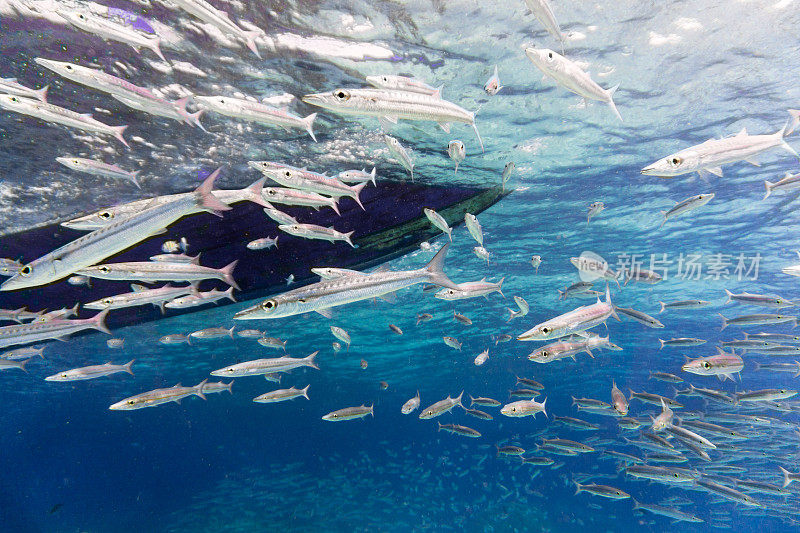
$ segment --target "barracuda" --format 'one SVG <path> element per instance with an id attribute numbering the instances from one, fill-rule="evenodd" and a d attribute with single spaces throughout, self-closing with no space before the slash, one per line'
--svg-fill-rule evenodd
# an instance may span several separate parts
<path id="1" fill-rule="evenodd" d="M 115 373 L 126 372 L 133 375 L 131 367 L 135 360 L 131 360 L 127 364 L 119 365 L 108 363 L 101 365 L 88 366 L 69 370 L 45 377 L 45 381 L 55 381 L 60 382 L 84 380 L 88 380 L 111 375 Z"/>
<path id="2" fill-rule="evenodd" d="M 437 122 L 449 134 L 451 121 L 471 125 L 483 151 L 483 143 L 475 123 L 474 113 L 469 112 L 455 104 L 435 96 L 402 90 L 382 89 L 347 89 L 342 88 L 329 92 L 306 95 L 302 98 L 304 102 L 345 115 L 380 117 L 383 122 L 396 123 L 400 119 Z"/>
<path id="3" fill-rule="evenodd" d="M 306 224 L 296 223 L 298 224 L 284 225 L 285 224 L 278 225 L 278 229 L 295 236 L 307 239 L 325 240 L 330 242 L 343 241 L 355 248 L 351 238 L 354 231 L 343 233 L 331 228 L 310 224 Z"/>
<path id="4" fill-rule="evenodd" d="M 38 321 L 23 324 L 19 324 L 0 327 L 0 347 L 4 347 L 31 343 L 51 339 L 63 339 L 70 335 L 86 329 L 96 329 L 111 335 L 110 330 L 104 325 L 104 320 L 109 311 L 107 308 L 89 319 L 73 320 L 52 320 L 44 322 Z"/>
<path id="5" fill-rule="evenodd" d="M 96 212 L 61 223 L 62 226 L 78 230 L 96 230 L 110 225 L 123 218 L 140 212 L 146 208 L 165 204 L 179 200 L 189 198 L 194 194 L 190 192 L 162 196 L 134 201 L 116 206 L 105 208 Z M 227 205 L 243 201 L 250 201 L 263 206 L 269 206 L 262 194 L 264 178 L 243 189 L 227 190 L 214 190 L 212 193 L 215 198 Z M 198 206 L 187 214 L 203 212 L 203 208 Z"/>
<path id="6" fill-rule="evenodd" d="M 48 122 L 59 124 L 67 127 L 74 128 L 89 132 L 112 136 L 128 147 L 130 147 L 122 135 L 127 126 L 111 126 L 95 119 L 89 114 L 81 114 L 74 111 L 36 100 L 13 95 L 0 95 L 0 108 L 33 117 Z"/>
<path id="7" fill-rule="evenodd" d="M 604 322 L 612 316 L 619 320 L 611 301 L 610 292 L 607 286 L 605 302 L 598 299 L 595 304 L 580 307 L 542 323 L 518 336 L 517 340 L 524 341 L 549 340 L 565 336 L 570 334 L 583 332 Z"/>
<path id="8" fill-rule="evenodd" d="M 78 12 L 56 9 L 56 13 L 76 28 L 95 35 L 105 39 L 126 43 L 139 53 L 139 48 L 147 48 L 154 52 L 162 61 L 167 62 L 160 49 L 161 40 L 157 37 L 147 37 L 127 26 L 115 23 L 107 18 L 95 15 L 88 12 Z"/>
<path id="9" fill-rule="evenodd" d="M 172 300 L 181 296 L 193 293 L 197 290 L 192 286 L 178 287 L 174 287 L 170 285 L 154 289 L 147 288 L 141 285 L 131 284 L 131 292 L 107 297 L 85 304 L 83 308 L 90 309 L 97 309 L 101 310 L 106 308 L 115 309 L 151 304 L 163 310 L 165 302 Z"/>
<path id="10" fill-rule="evenodd" d="M 660 212 L 664 215 L 664 219 L 659 227 L 663 227 L 669 218 L 681 215 L 690 211 L 698 208 L 707 204 L 716 195 L 713 193 L 709 193 L 707 194 L 701 194 L 690 197 L 678 203 L 669 210 Z"/>
<path id="11" fill-rule="evenodd" d="M 9 94 L 31 98 L 46 102 L 49 86 L 36 90 L 19 84 L 16 78 L 0 78 L 0 93 Z"/>
<path id="12" fill-rule="evenodd" d="M 187 97 L 174 101 L 169 101 L 165 99 L 150 100 L 146 100 L 135 98 L 128 98 L 118 95 L 112 95 L 112 97 L 127 106 L 134 109 L 153 115 L 187 123 L 187 124 L 198 127 L 203 131 L 207 131 L 204 126 L 200 123 L 200 118 L 205 110 L 200 110 L 194 113 L 189 113 L 186 109 L 186 105 L 189 101 L 191 97 Z"/>
<path id="13" fill-rule="evenodd" d="M 359 197 L 361 190 L 366 186 L 367 181 L 352 187 L 341 182 L 337 179 L 304 169 L 300 169 L 292 166 L 264 161 L 249 161 L 248 165 L 252 168 L 261 172 L 270 179 L 283 186 L 304 191 L 336 197 L 345 196 L 352 198 L 364 211 L 364 207 Z"/>
<path id="14" fill-rule="evenodd" d="M 109 410 L 133 410 L 150 407 L 154 407 L 165 403 L 172 402 L 180 403 L 183 398 L 191 395 L 195 395 L 205 400 L 204 388 L 208 380 L 204 380 L 194 387 L 185 387 L 178 384 L 172 387 L 168 388 L 157 389 L 127 398 L 111 405 Z"/>
<path id="15" fill-rule="evenodd" d="M 263 196 L 266 201 L 276 203 L 295 206 L 306 206 L 318 209 L 325 206 L 329 207 L 335 211 L 338 215 L 340 213 L 336 199 L 323 196 L 316 193 L 300 191 L 288 188 L 274 188 L 271 187 L 263 189 Z"/>
<path id="16" fill-rule="evenodd" d="M 245 121 L 280 127 L 287 131 L 291 128 L 298 128 L 307 132 L 316 143 L 316 139 L 313 129 L 313 124 L 318 113 L 313 113 L 303 118 L 289 112 L 287 108 L 278 108 L 262 103 L 238 98 L 218 96 L 198 96 L 194 99 L 208 110 L 230 117 L 240 119 Z"/>
<path id="17" fill-rule="evenodd" d="M 322 281 L 272 297 L 258 305 L 245 309 L 235 314 L 233 318 L 239 320 L 280 318 L 315 311 L 325 311 L 333 307 L 377 297 L 420 283 L 426 282 L 450 288 L 457 289 L 456 285 L 443 272 L 444 261 L 450 244 L 444 246 L 424 268 L 406 271 L 381 271 L 363 275 L 342 276 L 337 278 Z"/>
<path id="18" fill-rule="evenodd" d="M 93 175 L 118 179 L 124 179 L 132 181 L 137 188 L 142 188 L 136 179 L 138 172 L 129 172 L 115 165 L 111 165 L 100 161 L 89 159 L 74 157 L 57 157 L 56 161 L 65 166 L 73 170 Z"/>
<path id="19" fill-rule="evenodd" d="M 195 193 L 168 203 L 147 208 L 137 214 L 125 217 L 81 237 L 27 264 L 15 275 L 0 285 L 0 292 L 43 285 L 63 278 L 128 248 L 158 233 L 171 224 L 186 215 L 199 209 L 215 213 L 231 209 L 210 194 L 219 170 L 213 173 L 196 189 Z"/>
<path id="20" fill-rule="evenodd" d="M 231 21 L 227 13 L 217 9 L 203 0 L 172 0 L 172 4 L 176 5 L 188 13 L 220 30 L 224 34 L 231 35 L 243 41 L 250 50 L 260 59 L 261 57 L 255 42 L 255 39 L 260 36 L 261 32 L 253 30 L 244 30 Z"/>
<path id="21" fill-rule="evenodd" d="M 82 275 L 100 279 L 119 280 L 138 280 L 147 282 L 160 281 L 198 281 L 206 279 L 218 279 L 237 289 L 239 288 L 232 277 L 232 273 L 238 261 L 236 260 L 221 269 L 216 269 L 192 263 L 146 262 L 127 262 L 103 264 L 77 270 Z"/>

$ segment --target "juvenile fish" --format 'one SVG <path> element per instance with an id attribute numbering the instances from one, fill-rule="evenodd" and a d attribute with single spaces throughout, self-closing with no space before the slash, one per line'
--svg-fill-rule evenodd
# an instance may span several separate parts
<path id="1" fill-rule="evenodd" d="M 264 187 L 262 194 L 264 200 L 269 203 L 276 203 L 294 206 L 304 206 L 316 209 L 323 207 L 329 207 L 340 215 L 337 199 L 306 191 L 302 191 L 289 188 Z"/>
<path id="2" fill-rule="evenodd" d="M 333 335 L 338 339 L 345 343 L 348 349 L 351 343 L 351 337 L 347 331 L 340 327 L 334 326 L 330 326 L 330 330 Z"/>
<path id="3" fill-rule="evenodd" d="M 661 228 L 667 221 L 670 218 L 681 215 L 705 205 L 716 195 L 713 193 L 709 193 L 692 196 L 678 203 L 673 207 L 666 211 L 661 211 L 661 214 L 664 215 L 664 219 L 659 227 Z"/>
<path id="4" fill-rule="evenodd" d="M 498 68 L 495 64 L 493 74 L 487 81 L 484 86 L 484 90 L 488 95 L 493 96 L 497 94 L 503 87 L 500 83 L 498 72 Z"/>
<path id="5" fill-rule="evenodd" d="M 476 409 L 469 409 L 465 408 L 465 412 L 471 416 L 481 419 L 487 420 L 491 420 L 494 418 L 490 414 L 480 410 Z"/>
<path id="6" fill-rule="evenodd" d="M 418 408 L 420 404 L 420 396 L 418 390 L 416 396 L 410 399 L 404 403 L 401 409 L 401 413 L 405 415 L 409 414 Z"/>
<path id="7" fill-rule="evenodd" d="M 371 172 L 367 172 L 364 170 L 348 170 L 340 172 L 336 177 L 341 181 L 347 183 L 354 183 L 371 182 L 376 187 L 376 169 L 374 166 Z"/>
<path id="8" fill-rule="evenodd" d="M 389 329 L 393 332 L 398 335 L 403 335 L 403 332 L 401 328 L 393 324 L 389 324 Z"/>
<path id="9" fill-rule="evenodd" d="M 260 395 L 253 399 L 254 402 L 259 403 L 274 403 L 291 400 L 299 397 L 303 397 L 309 399 L 307 394 L 309 385 L 302 389 L 298 389 L 294 387 L 272 391 Z"/>
<path id="10" fill-rule="evenodd" d="M 395 75 L 378 75 L 374 76 L 367 76 L 365 81 L 374 87 L 378 88 L 398 90 L 418 93 L 431 96 L 440 97 L 442 87 L 433 87 L 421 80 L 405 76 Z"/>
<path id="11" fill-rule="evenodd" d="M 44 359 L 43 352 L 46 347 L 35 348 L 37 347 L 24 347 L 7 351 L 1 354 L 0 353 L 0 358 L 11 360 L 26 359 L 38 356 Z"/>
<path id="12" fill-rule="evenodd" d="M 449 142 L 447 151 L 448 155 L 455 163 L 455 170 L 454 174 L 457 174 L 458 165 L 465 159 L 466 153 L 465 147 L 463 143 L 459 140 L 454 140 Z"/>
<path id="13" fill-rule="evenodd" d="M 474 361 L 474 365 L 477 366 L 482 366 L 488 359 L 489 350 L 487 349 L 486 349 L 475 357 Z"/>
<path id="14" fill-rule="evenodd" d="M 37 321 L 0 327 L 0 348 L 4 347 L 37 342 L 50 339 L 62 339 L 80 331 L 88 329 L 95 329 L 111 335 L 111 332 L 104 323 L 105 318 L 110 310 L 106 309 L 87 319 L 79 319 L 68 320 L 60 319 L 43 322 Z"/>
<path id="15" fill-rule="evenodd" d="M 664 348 L 665 346 L 670 347 L 684 347 L 701 345 L 707 342 L 706 340 L 695 338 L 675 338 L 666 340 L 658 339 L 660 343 L 660 349 Z"/>
<path id="16" fill-rule="evenodd" d="M 574 482 L 576 485 L 576 495 L 581 492 L 587 492 L 594 495 L 612 499 L 623 499 L 630 498 L 629 494 L 617 488 L 609 486 L 594 484 L 590 484 L 582 485 L 578 482 Z"/>
<path id="17" fill-rule="evenodd" d="M 665 327 L 663 323 L 651 316 L 641 311 L 630 308 L 622 308 L 614 305 L 615 311 L 625 316 L 632 318 L 638 322 L 648 327 L 655 328 L 663 328 Z"/>
<path id="18" fill-rule="evenodd" d="M 793 191 L 800 187 L 800 174 L 793 175 L 787 171 L 783 178 L 774 183 L 766 180 L 764 181 L 766 192 L 762 200 L 766 200 L 770 196 L 773 191 Z"/>
<path id="19" fill-rule="evenodd" d="M 196 339 L 214 339 L 224 337 L 234 338 L 234 332 L 235 326 L 228 329 L 221 327 L 217 327 L 207 328 L 190 333 L 189 337 Z"/>
<path id="20" fill-rule="evenodd" d="M 84 304 L 84 308 L 100 310 L 105 309 L 115 309 L 131 307 L 143 305 L 153 305 L 162 309 L 167 302 L 181 296 L 193 293 L 196 289 L 192 286 L 178 287 L 174 287 L 168 284 L 159 288 L 153 289 L 137 284 L 131 284 L 131 292 L 116 295 L 107 297 Z"/>
<path id="21" fill-rule="evenodd" d="M 460 351 L 462 346 L 462 342 L 461 344 L 456 338 L 447 336 L 444 336 L 443 339 L 444 343 L 448 346 L 452 348 Z"/>
<path id="22" fill-rule="evenodd" d="M 740 393 L 736 394 L 736 402 L 750 402 L 771 401 L 787 399 L 797 395 L 798 391 L 783 389 L 765 389 L 755 391 Z"/>
<path id="23" fill-rule="evenodd" d="M 588 306 L 583 306 L 542 323 L 519 335 L 517 339 L 522 341 L 545 340 L 553 339 L 576 333 L 585 331 L 605 322 L 609 317 L 613 316 L 619 320 L 611 301 L 610 292 L 607 287 L 605 302 L 598 299 L 596 303 Z"/>
<path id="24" fill-rule="evenodd" d="M 43 102 L 47 102 L 47 94 L 49 86 L 36 90 L 19 84 L 16 78 L 0 78 L 0 93 L 20 96 L 28 98 L 36 99 Z"/>
<path id="25" fill-rule="evenodd" d="M 430 221 L 433 225 L 448 235 L 450 241 L 452 242 L 452 230 L 445 219 L 438 213 L 432 209 L 424 208 L 423 211 L 425 215 Z"/>
<path id="26" fill-rule="evenodd" d="M 239 260 L 234 261 L 219 269 L 204 266 L 192 263 L 173 263 L 148 261 L 136 262 L 106 263 L 82 268 L 76 271 L 80 274 L 95 278 L 114 280 L 138 280 L 147 282 L 158 281 L 171 281 L 186 282 L 199 281 L 205 279 L 217 279 L 226 283 L 236 289 L 240 289 L 233 277 L 233 272 Z"/>
<path id="27" fill-rule="evenodd" d="M 710 302 L 702 300 L 681 300 L 683 301 L 663 302 L 659 302 L 661 308 L 659 314 L 664 312 L 667 309 L 696 309 L 708 306 Z"/>
<path id="28" fill-rule="evenodd" d="M 287 341 L 277 338 L 271 337 L 260 337 L 257 341 L 260 345 L 268 348 L 279 349 L 283 349 L 285 352 L 285 348 Z"/>
<path id="29" fill-rule="evenodd" d="M 582 282 L 577 282 L 567 287 L 563 290 L 558 290 L 559 294 L 559 299 L 566 299 L 570 297 L 578 294 L 585 293 L 591 290 L 594 282 L 588 282 L 580 281 Z"/>
<path id="30" fill-rule="evenodd" d="M 160 49 L 161 40 L 157 37 L 150 37 L 138 32 L 127 26 L 114 22 L 109 19 L 84 10 L 78 11 L 70 11 L 63 9 L 55 9 L 56 13 L 73 26 L 88 33 L 96 35 L 104 39 L 116 41 L 129 45 L 138 53 L 140 48 L 147 48 L 154 52 L 162 61 L 167 62 Z"/>
<path id="31" fill-rule="evenodd" d="M 604 210 L 605 210 L 605 206 L 603 202 L 593 202 L 588 208 L 587 223 L 589 223 L 592 218 L 597 215 Z"/>
<path id="32" fill-rule="evenodd" d="M 483 233 L 481 225 L 476 216 L 470 213 L 465 213 L 465 224 L 471 236 L 478 242 L 480 246 L 483 246 L 484 240 Z"/>
<path id="33" fill-rule="evenodd" d="M 131 367 L 135 360 L 132 360 L 123 365 L 116 365 L 109 363 L 99 365 L 77 368 L 65 371 L 49 376 L 45 377 L 45 381 L 57 381 L 61 382 L 93 379 L 110 375 L 121 372 L 126 372 L 133 375 Z"/>
<path id="34" fill-rule="evenodd" d="M 742 358 L 732 353 L 727 353 L 718 348 L 718 354 L 713 356 L 699 358 L 688 361 L 682 366 L 682 370 L 694 374 L 708 376 L 715 375 L 722 381 L 729 379 L 734 380 L 733 375 L 739 373 L 744 367 L 744 362 Z"/>
<path id="35" fill-rule="evenodd" d="M 272 247 L 278 247 L 278 236 L 274 237 L 267 237 L 258 239 L 251 241 L 246 245 L 247 249 L 252 250 L 256 250 L 269 249 Z"/>
<path id="36" fill-rule="evenodd" d="M 395 158 L 404 168 L 410 172 L 410 175 L 412 182 L 414 179 L 413 171 L 414 167 L 414 163 L 408 151 L 400 142 L 399 140 L 388 135 L 384 135 L 384 141 L 387 147 L 391 156 Z"/>
<path id="37" fill-rule="evenodd" d="M 277 163 L 266 161 L 249 161 L 248 165 L 252 168 L 259 171 L 273 181 L 285 187 L 328 196 L 337 197 L 346 196 L 352 198 L 363 210 L 364 207 L 360 199 L 360 193 L 368 183 L 364 182 L 354 186 L 350 186 L 332 177 L 281 163 Z"/>
<path id="38" fill-rule="evenodd" d="M 500 402 L 491 398 L 483 397 L 474 397 L 470 396 L 470 401 L 471 401 L 470 405 L 478 405 L 482 406 L 493 407 L 499 406 L 502 404 Z"/>
<path id="39" fill-rule="evenodd" d="M 426 322 L 432 319 L 433 317 L 434 316 L 428 313 L 419 313 L 421 314 L 417 314 L 417 318 L 416 325 L 418 325 L 422 322 Z"/>
<path id="40" fill-rule="evenodd" d="M 505 405 L 501 408 L 501 414 L 510 417 L 518 417 L 535 416 L 538 412 L 542 412 L 547 418 L 546 407 L 546 398 L 541 402 L 537 402 L 533 400 L 521 400 L 509 403 Z"/>
<path id="41" fill-rule="evenodd" d="M 720 314 L 719 315 L 723 320 L 722 330 L 731 325 L 740 326 L 777 324 L 791 322 L 796 326 L 797 324 L 797 316 L 787 316 L 776 314 L 758 314 L 746 315 L 729 319 Z"/>
<path id="42" fill-rule="evenodd" d="M 796 305 L 795 303 L 779 296 L 763 295 L 749 293 L 745 292 L 740 294 L 735 294 L 725 288 L 725 290 L 727 297 L 725 304 L 735 301 L 757 306 L 767 307 L 777 309 L 788 307 L 792 307 Z"/>
<path id="43" fill-rule="evenodd" d="M 467 325 L 467 326 L 472 325 L 472 320 L 465 316 L 454 311 L 454 319 L 462 324 Z"/>
<path id="44" fill-rule="evenodd" d="M 210 303 L 214 303 L 221 299 L 226 298 L 233 302 L 237 301 L 233 295 L 234 286 L 224 291 L 214 289 L 202 292 L 196 292 L 170 300 L 165 305 L 166 308 L 182 309 L 200 306 Z"/>

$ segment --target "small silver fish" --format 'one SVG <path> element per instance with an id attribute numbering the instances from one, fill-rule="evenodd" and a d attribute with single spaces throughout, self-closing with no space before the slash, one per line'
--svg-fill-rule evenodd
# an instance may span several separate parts
<path id="1" fill-rule="evenodd" d="M 246 245 L 247 249 L 252 250 L 257 250 L 268 249 L 272 247 L 278 247 L 278 236 L 274 237 L 267 237 L 258 239 L 251 241 Z"/>
<path id="2" fill-rule="evenodd" d="M 449 142 L 447 152 L 449 156 L 455 163 L 455 170 L 454 174 L 457 174 L 457 170 L 460 162 L 464 161 L 466 154 L 465 147 L 462 141 L 458 140 L 454 140 Z"/>
<path id="3" fill-rule="evenodd" d="M 448 346 L 452 348 L 457 350 L 461 350 L 462 344 L 456 338 L 448 336 L 444 336 L 443 339 L 444 343 Z"/>
<path id="4" fill-rule="evenodd" d="M 484 86 L 484 91 L 491 96 L 496 95 L 503 87 L 500 83 L 498 72 L 498 68 L 495 64 L 493 74 L 487 81 Z"/>

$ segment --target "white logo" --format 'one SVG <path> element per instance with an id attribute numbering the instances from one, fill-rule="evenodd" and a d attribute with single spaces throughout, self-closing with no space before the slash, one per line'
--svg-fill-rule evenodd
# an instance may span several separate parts
<path id="1" fill-rule="evenodd" d="M 589 251 L 583 251 L 579 257 L 570 259 L 573 265 L 578 269 L 580 280 L 586 282 L 592 282 L 598 279 L 604 278 L 608 270 L 608 263 L 599 255 Z"/>

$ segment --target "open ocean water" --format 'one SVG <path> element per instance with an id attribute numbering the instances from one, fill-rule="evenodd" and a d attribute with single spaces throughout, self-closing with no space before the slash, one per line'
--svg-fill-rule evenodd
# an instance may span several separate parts
<path id="1" fill-rule="evenodd" d="M 548 79 L 526 56 L 525 47 L 563 48 L 522 1 L 400 1 L 212 2 L 246 30 L 258 32 L 259 59 L 238 39 L 168 2 L 0 0 L 0 76 L 37 89 L 49 84 L 48 101 L 116 126 L 126 124 L 127 149 L 112 137 L 83 132 L 0 109 L 0 231 L 3 247 L 25 232 L 130 201 L 195 189 L 203 176 L 222 165 L 221 188 L 244 187 L 260 177 L 246 162 L 267 159 L 334 175 L 343 170 L 377 167 L 378 180 L 410 186 L 409 175 L 389 153 L 376 118 L 344 116 L 301 102 L 302 95 L 365 87 L 364 76 L 404 74 L 441 88 L 441 97 L 473 112 L 486 152 L 469 125 L 454 123 L 449 134 L 433 123 L 401 120 L 388 131 L 413 154 L 415 186 L 488 189 L 500 185 L 505 164 L 514 162 L 505 197 L 478 215 L 489 260 L 475 256 L 476 243 L 463 223 L 455 226 L 444 270 L 454 282 L 503 280 L 501 293 L 455 301 L 440 300 L 416 284 L 389 300 L 369 299 L 334 308 L 331 320 L 314 312 L 272 320 L 234 321 L 233 314 L 268 299 L 266 292 L 244 294 L 252 299 L 114 328 L 124 347 L 110 349 L 102 332 L 43 344 L 43 357 L 0 373 L 0 532 L 510 531 L 797 531 L 800 526 L 800 495 L 778 467 L 798 472 L 798 350 L 736 350 L 745 366 L 728 381 L 681 370 L 686 360 L 716 355 L 719 344 L 760 332 L 793 335 L 793 323 L 722 327 L 723 319 L 756 314 L 797 315 L 798 279 L 781 271 L 799 262 L 797 189 L 765 193 L 765 184 L 800 171 L 798 158 L 778 144 L 749 159 L 722 165 L 723 175 L 690 172 L 668 180 L 640 173 L 650 163 L 715 137 L 775 134 L 792 118 L 787 110 L 800 106 L 800 7 L 794 0 L 550 2 L 564 33 L 563 52 L 605 89 L 620 85 L 613 97 L 623 121 L 604 102 L 584 100 Z M 35 63 L 36 56 L 99 68 L 172 100 L 195 95 L 265 99 L 302 117 L 317 111 L 314 142 L 302 128 L 287 131 L 206 111 L 200 120 L 207 131 L 129 108 L 104 93 L 70 81 Z M 664 326 L 655 329 L 623 316 L 590 329 L 619 346 L 540 365 L 526 357 L 548 342 L 520 342 L 516 337 L 544 321 L 596 301 L 595 297 L 560 299 L 557 290 L 581 280 L 569 258 L 596 253 L 621 276 L 608 284 L 613 304 L 655 316 Z M 160 337 L 231 325 L 285 340 L 287 353 L 302 358 L 316 350 L 319 369 L 299 368 L 283 375 L 279 385 L 257 376 L 233 378 L 232 390 L 145 409 L 109 411 L 110 404 L 153 389 L 202 383 L 214 369 L 284 353 L 238 335 L 165 346 Z M 459 407 L 432 419 L 419 419 L 422 409 L 449 396 L 488 397 L 506 405 L 519 377 L 539 381 L 547 415 L 516 418 L 502 415 L 499 407 L 474 406 L 493 418 L 478 419 Z M 81 13 L 102 17 L 144 38 L 147 25 L 159 36 L 164 57 L 72 27 L 65 16 Z M 274 257 L 303 284 L 312 283 L 308 268 L 341 265 L 355 250 L 343 243 L 312 242 L 343 261 L 321 265 L 310 255 L 282 253 L 293 238 L 281 233 L 277 249 L 241 252 Z M 712 441 L 710 446 L 649 428 L 662 406 L 631 399 L 630 390 L 662 395 L 681 403 L 672 422 Z M 130 182 L 74 172 L 54 160 L 71 154 L 139 171 L 140 190 Z M 90 380 L 53 383 L 42 379 L 67 369 L 133 360 L 133 371 Z M 431 240 L 432 250 L 398 247 L 390 270 L 421 269 L 448 240 L 444 233 Z M 629 397 L 628 430 L 611 407 L 599 413 L 578 409 L 574 397 L 612 402 L 612 383 Z M 725 291 L 780 296 L 791 306 L 780 310 L 727 300 Z M 309 386 L 308 397 L 264 405 L 251 399 L 274 389 Z M 711 202 L 663 224 L 663 212 L 693 195 L 712 193 Z M 648 480 L 627 470 L 635 462 L 667 468 L 686 480 Z M 336 423 L 321 420 L 331 410 L 374 405 L 374 415 Z M 447 143 L 463 140 L 467 155 L 455 174 Z M 657 284 L 624 280 L 636 267 L 660 274 Z M 692 385 L 723 393 L 729 402 L 682 394 Z M 476 439 L 439 430 L 438 423 L 463 425 L 481 433 Z M 659 339 L 703 338 L 705 345 L 660 348 Z M 388 201 L 379 217 L 390 226 L 406 206 Z M 662 302 L 706 300 L 704 307 L 660 311 Z M 347 330 L 352 344 L 335 352 L 331 325 Z M 530 312 L 508 321 L 516 296 L 525 298 Z M 515 445 L 548 465 L 525 463 L 505 447 Z M 400 407 L 419 390 L 422 408 L 404 416 Z M 483 91 L 497 64 L 501 89 L 495 96 Z M 279 234 L 267 216 L 252 238 Z M 722 426 L 735 435 L 683 424 L 694 421 Z M 746 391 L 763 391 L 764 401 L 735 401 Z M 31 312 L 53 308 L 39 296 L 26 305 Z M 0 307 L 9 309 L 9 293 L 24 298 L 24 290 L 0 293 Z M 596 201 L 606 207 L 587 223 L 588 206 Z M 580 429 L 558 417 L 572 417 L 596 426 Z M 679 384 L 656 379 L 657 372 L 676 374 Z M 478 367 L 473 360 L 488 348 L 488 360 Z M 562 439 L 561 444 L 540 449 L 544 439 Z M 457 338 L 460 350 L 444 344 L 444 336 Z M 788 145 L 800 150 L 796 134 L 785 136 Z M 576 491 L 576 487 L 594 483 L 607 488 Z M 471 319 L 471 326 L 455 320 L 454 311 Z M 606 281 L 596 279 L 593 289 L 605 293 Z M 61 279 L 51 290 L 74 290 Z M 800 337 L 772 344 L 796 347 Z M 783 373 L 758 367 L 782 363 Z M 269 294 L 296 288 L 272 285 Z M 358 210 L 349 219 L 358 233 Z M 114 282 L 122 294 L 130 282 Z"/>

